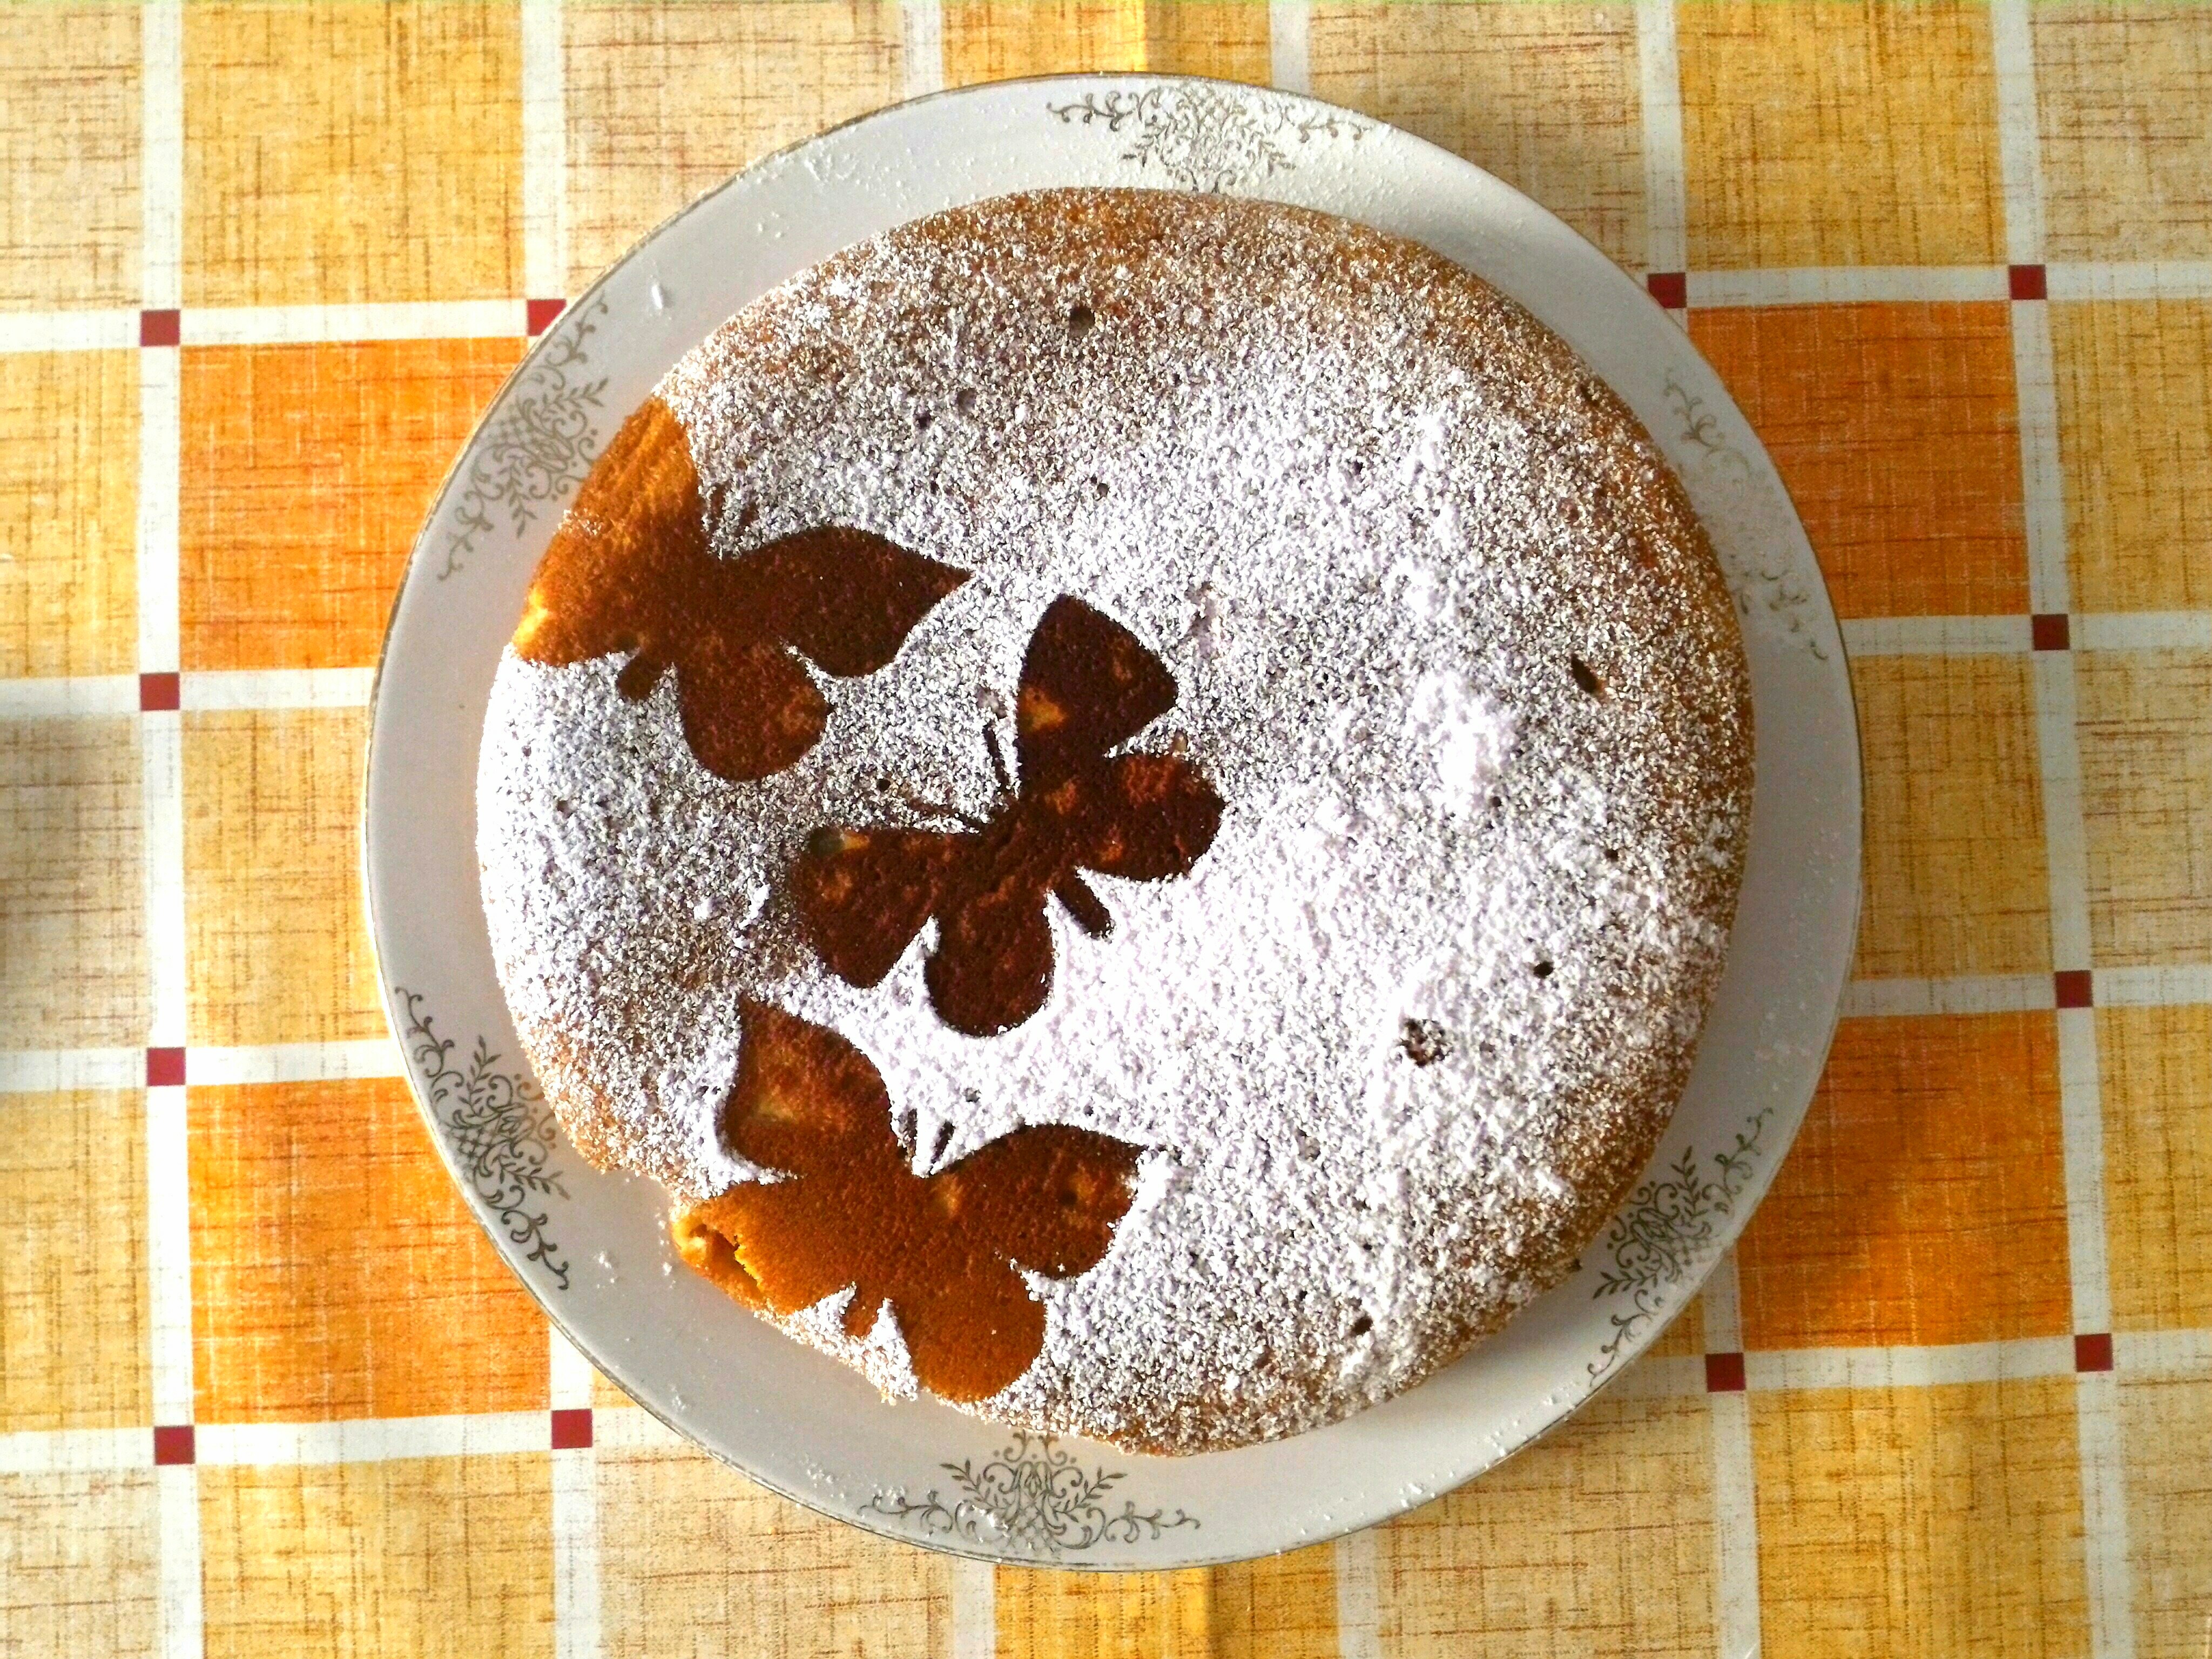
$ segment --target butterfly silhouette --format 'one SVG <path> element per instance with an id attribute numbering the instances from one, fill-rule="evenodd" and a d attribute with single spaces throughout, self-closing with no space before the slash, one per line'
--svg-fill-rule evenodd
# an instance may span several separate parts
<path id="1" fill-rule="evenodd" d="M 757 780 L 792 765 L 814 745 L 825 725 L 830 707 L 793 651 L 838 678 L 870 674 L 888 665 L 919 621 L 969 574 L 859 529 L 826 526 L 784 537 L 734 558 L 716 557 L 686 434 L 673 413 L 656 398 L 626 422 L 586 480 L 539 564 L 514 646 L 523 659 L 558 666 L 622 652 L 631 654 L 617 681 L 623 697 L 642 701 L 665 672 L 675 671 L 684 732 L 695 757 L 709 770 L 731 781 Z"/>
<path id="2" fill-rule="evenodd" d="M 1026 648 L 1016 708 L 1018 789 L 1009 775 L 994 728 L 985 732 L 1001 797 L 988 821 L 937 807 L 967 826 L 956 833 L 898 828 L 817 830 L 807 841 L 792 871 L 791 887 L 806 935 L 831 971 L 859 988 L 879 983 L 932 915 L 939 927 L 924 975 L 934 1009 L 955 1030 L 981 1037 L 1021 1024 L 1042 1006 L 1053 981 L 1054 948 L 1044 902 L 1055 896 L 1080 927 L 1096 938 L 1111 931 L 1111 915 L 1079 872 L 1085 869 L 1132 879 L 1160 880 L 1187 874 L 1214 839 L 1224 804 L 1194 764 L 1175 754 L 1109 754 L 1175 704 L 1177 687 L 1165 666 L 1127 629 L 1089 605 L 1063 595 L 1045 611 Z"/>
<path id="3" fill-rule="evenodd" d="M 842 1328 L 852 1338 L 866 1336 L 884 1302 L 891 1304 L 918 1382 L 948 1401 L 973 1401 L 996 1394 L 1026 1370 L 1042 1346 L 1046 1316 L 1017 1269 L 1060 1279 L 1087 1271 L 1102 1259 L 1129 1203 L 1139 1146 L 1066 1125 L 1020 1128 L 929 1176 L 915 1176 L 895 1133 L 888 1092 L 874 1064 L 836 1033 L 756 1001 L 743 1006 L 738 1073 L 724 1109 L 723 1130 L 731 1149 L 777 1178 L 740 1184 L 676 1216 L 671 1231 L 685 1261 L 742 1302 L 788 1316 L 851 1286 Z"/>

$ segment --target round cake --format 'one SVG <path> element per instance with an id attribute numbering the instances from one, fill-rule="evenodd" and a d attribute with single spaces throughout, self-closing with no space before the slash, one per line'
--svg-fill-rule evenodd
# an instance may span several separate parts
<path id="1" fill-rule="evenodd" d="M 1300 209 L 1169 192 L 1071 189 L 1006 198 L 927 217 L 842 252 L 757 300 L 683 359 L 608 445 L 548 550 L 491 696 L 479 774 L 479 848 L 489 933 L 516 1029 L 560 1120 L 586 1157 L 662 1182 L 681 1258 L 784 1329 L 902 1396 L 922 1390 L 1010 1425 L 1165 1453 L 1222 1449 L 1322 1425 L 1415 1384 L 1565 1275 L 1649 1159 L 1680 1093 L 1725 955 L 1750 817 L 1752 732 L 1747 665 L 1723 575 L 1680 485 L 1625 404 L 1528 313 L 1455 264 L 1413 243 Z"/>

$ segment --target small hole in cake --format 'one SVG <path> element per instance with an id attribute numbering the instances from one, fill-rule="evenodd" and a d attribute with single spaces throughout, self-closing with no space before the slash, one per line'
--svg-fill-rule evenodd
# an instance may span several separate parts
<path id="1" fill-rule="evenodd" d="M 962 416 L 973 413 L 977 399 L 977 394 L 973 388 L 962 388 L 955 395 L 955 408 Z"/>
<path id="2" fill-rule="evenodd" d="M 954 1134 L 955 1126 L 948 1121 L 939 1125 L 929 1161 L 931 1167 L 934 1168 L 939 1164 Z"/>
<path id="3" fill-rule="evenodd" d="M 1549 960 L 1540 960 L 1534 966 L 1532 970 L 1535 977 L 1540 980 L 1548 979 L 1553 971 L 1554 964 Z"/>
<path id="4" fill-rule="evenodd" d="M 932 425 L 934 417 L 931 411 L 925 410 L 917 412 L 915 417 L 915 423 L 918 431 L 926 431 Z"/>
<path id="5" fill-rule="evenodd" d="M 1354 1337 L 1364 1336 L 1374 1328 L 1371 1317 L 1364 1313 L 1356 1318 L 1350 1327 L 1350 1334 Z"/>
<path id="6" fill-rule="evenodd" d="M 1401 1047 L 1415 1066 L 1425 1068 L 1440 1061 L 1449 1050 L 1449 1040 L 1444 1028 L 1435 1020 L 1407 1018 L 1403 1021 Z"/>
<path id="7" fill-rule="evenodd" d="M 1081 340 L 1091 331 L 1096 324 L 1095 313 L 1089 306 L 1079 303 L 1071 309 L 1067 315 L 1066 325 L 1071 339 Z"/>
<path id="8" fill-rule="evenodd" d="M 1346 462 L 1346 468 L 1352 477 L 1357 477 L 1363 476 L 1365 469 L 1365 463 L 1358 458 L 1354 458 Z"/>
<path id="9" fill-rule="evenodd" d="M 1300 1154 L 1306 1158 L 1318 1158 L 1322 1150 L 1320 1142 L 1311 1135 L 1301 1130 L 1296 1132 L 1295 1138 Z"/>
<path id="10" fill-rule="evenodd" d="M 553 805 L 556 814 L 565 817 L 573 812 L 573 803 L 566 798 L 556 799 Z"/>
<path id="11" fill-rule="evenodd" d="M 1098 499 L 1103 500 L 1109 495 L 1109 485 L 1102 479 L 1093 477 L 1089 482 L 1093 491 Z"/>
<path id="12" fill-rule="evenodd" d="M 1571 673 L 1576 684 L 1583 692 L 1593 697 L 1602 698 L 1606 692 L 1604 683 L 1590 666 L 1578 656 L 1571 656 L 1570 663 Z"/>
<path id="13" fill-rule="evenodd" d="M 1602 855 L 1607 863 L 1616 864 L 1620 861 L 1620 854 L 1618 849 L 1608 847 L 1602 849 Z"/>

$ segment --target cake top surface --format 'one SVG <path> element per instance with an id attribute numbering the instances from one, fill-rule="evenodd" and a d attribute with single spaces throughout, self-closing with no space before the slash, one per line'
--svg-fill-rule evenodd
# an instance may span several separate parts
<path id="1" fill-rule="evenodd" d="M 922 221 L 836 256 L 757 301 L 678 364 L 633 426 L 647 494 L 662 459 L 695 480 L 698 580 L 654 566 L 626 593 L 539 619 L 538 648 L 508 653 L 493 694 L 479 787 L 487 910 L 510 1008 L 547 1089 L 585 1150 L 702 1200 L 760 1176 L 724 1134 L 747 1006 L 774 1008 L 836 1033 L 873 1063 L 915 1172 L 942 1171 L 1019 1128 L 1066 1124 L 1137 1148 L 1133 1199 L 1095 1267 L 1027 1281 L 1046 1316 L 1039 1359 L 992 1401 L 1000 1415 L 1172 1447 L 1286 1432 L 1397 1391 L 1559 1276 L 1648 1155 L 1673 1105 L 1723 954 L 1750 805 L 1748 691 L 1727 593 L 1677 485 L 1619 401 L 1521 308 L 1439 257 L 1339 220 L 1267 205 L 1128 191 L 1006 198 Z M 896 1383 L 907 1358 L 894 1319 L 823 1330 Z M 720 607 L 748 618 L 744 653 L 714 656 L 685 621 Z M 993 834 L 996 872 L 1030 858 L 1017 904 L 995 908 L 980 848 Z M 1126 666 L 1112 686 L 1084 690 L 1054 664 L 1106 653 Z M 977 963 L 1040 961 L 999 984 Z"/>

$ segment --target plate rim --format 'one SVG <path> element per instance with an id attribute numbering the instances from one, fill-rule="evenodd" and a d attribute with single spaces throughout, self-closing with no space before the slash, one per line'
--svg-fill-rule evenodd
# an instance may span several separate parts
<path id="1" fill-rule="evenodd" d="M 613 1376 L 626 1368 L 580 1340 L 560 1306 L 512 1257 L 509 1248 L 457 1159 L 418 1068 L 407 1026 L 406 991 L 388 975 L 384 939 L 386 926 L 372 860 L 372 785 L 386 724 L 380 717 L 395 641 L 409 594 L 434 556 L 429 540 L 454 490 L 461 486 L 483 437 L 547 351 L 556 347 L 563 319 L 581 314 L 623 272 L 674 228 L 709 208 L 729 191 L 850 131 L 932 106 L 981 100 L 1019 88 L 1084 87 L 1114 91 L 1207 87 L 1236 100 L 1263 98 L 1322 112 L 1353 126 L 1382 131 L 1428 152 L 1447 167 L 1474 174 L 1577 244 L 1632 289 L 1644 306 L 1664 317 L 1663 307 L 1614 258 L 1544 205 L 1480 166 L 1388 121 L 1301 92 L 1207 76 L 1141 71 L 1079 71 L 1017 77 L 934 90 L 871 109 L 764 153 L 665 216 L 633 241 L 574 296 L 515 363 L 477 418 L 428 501 L 388 609 L 368 693 L 368 728 L 359 772 L 362 805 L 356 829 L 356 866 L 381 1014 L 400 1056 L 402 1075 L 441 1162 L 497 1254 L 556 1331 L 599 1370 Z M 1547 1438 L 1609 1389 L 1632 1362 L 1652 1345 L 1687 1302 L 1697 1296 L 1763 1202 L 1810 1109 L 1809 1091 L 1784 1139 L 1730 1197 L 1736 1201 L 1718 1246 L 1698 1267 L 1668 1285 L 1668 1305 L 1645 1316 L 1598 1380 L 1528 1431 L 1454 1483 L 1394 1498 L 1326 1527 L 1254 1549 L 1200 1550 L 1144 1559 L 1073 1559 L 986 1546 L 958 1532 L 919 1534 L 898 1528 L 896 1516 L 858 1503 L 838 1504 L 742 1462 L 726 1448 L 689 1431 L 648 1398 L 629 1395 L 632 1402 L 686 1445 L 696 1448 L 763 1487 L 822 1516 L 911 1547 L 985 1563 L 1095 1572 L 1158 1571 L 1258 1559 L 1326 1542 L 1394 1519 L 1470 1483 Z M 1839 625 L 1833 625 L 1836 680 L 1850 721 L 1850 790 L 1857 808 L 1850 823 L 1849 923 L 1838 927 L 1844 972 L 1824 1023 L 1817 1079 L 1839 1027 L 1864 908 L 1863 874 L 1865 798 L 1863 744 L 1848 650 Z M 1826 576 L 1803 528 L 1802 515 L 1757 431 L 1684 326 L 1680 345 L 1705 368 L 1743 428 L 1731 440 L 1741 447 L 1747 439 L 1756 466 L 1778 492 L 1803 544 L 1831 624 L 1836 624 Z M 1029 1434 L 993 1423 L 1000 1437 L 1049 1449 L 1058 1441 L 1146 1463 L 1194 1462 L 1189 1458 L 1154 1458 L 1081 1437 Z M 1202 1457 L 1290 1446 L 1305 1437 L 1302 1433 Z M 1407 1393 L 1418 1393 L 1482 1347 L 1480 1341 Z M 1634 1200 L 1631 1196 L 1585 1249 L 1594 1249 Z M 1638 1191 L 1658 1167 L 1664 1138 L 1639 1176 Z M 527 1075 L 527 1058 L 518 1051 L 508 1058 Z M 557 523 L 565 496 L 549 515 Z M 1763 1111 L 1747 1121 L 1755 1127 L 1768 1115 Z M 1139 185 L 1133 188 L 1179 189 L 1173 185 Z M 994 191 L 967 199 L 988 200 Z"/>

